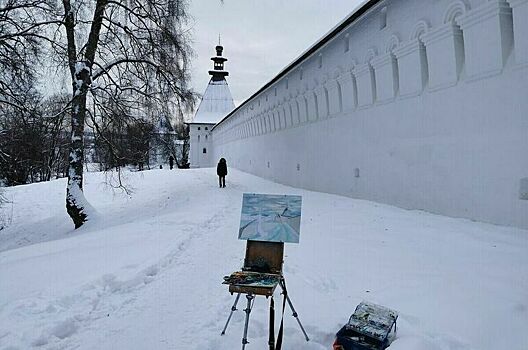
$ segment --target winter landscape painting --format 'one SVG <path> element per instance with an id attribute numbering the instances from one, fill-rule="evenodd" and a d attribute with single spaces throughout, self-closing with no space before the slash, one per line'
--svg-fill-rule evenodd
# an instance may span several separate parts
<path id="1" fill-rule="evenodd" d="M 282 195 L 252 194 L 244 193 L 243 198 L 241 218 L 239 233 L 239 239 L 244 240 L 251 240 L 277 242 L 299 243 L 302 196 L 292 195 Z"/>

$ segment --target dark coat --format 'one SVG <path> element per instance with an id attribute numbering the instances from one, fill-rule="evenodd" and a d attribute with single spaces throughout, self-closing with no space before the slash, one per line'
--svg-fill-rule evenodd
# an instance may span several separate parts
<path id="1" fill-rule="evenodd" d="M 221 158 L 217 166 L 217 175 L 220 176 L 226 176 L 228 172 L 227 169 L 227 164 L 225 159 L 223 158 Z"/>

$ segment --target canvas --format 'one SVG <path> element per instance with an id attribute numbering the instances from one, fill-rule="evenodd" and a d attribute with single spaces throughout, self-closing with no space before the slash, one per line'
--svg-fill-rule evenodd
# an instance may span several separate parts
<path id="1" fill-rule="evenodd" d="M 243 198 L 241 219 L 238 239 L 247 240 L 278 242 L 299 243 L 301 212 L 302 197 L 294 195 L 282 195 L 252 194 L 244 193 Z"/>

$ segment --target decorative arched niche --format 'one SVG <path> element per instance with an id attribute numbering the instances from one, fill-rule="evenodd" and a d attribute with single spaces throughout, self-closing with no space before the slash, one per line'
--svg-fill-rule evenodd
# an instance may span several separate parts
<path id="1" fill-rule="evenodd" d="M 465 61 L 465 51 L 464 36 L 462 31 L 460 27 L 460 19 L 470 10 L 470 6 L 467 0 L 455 0 L 449 5 L 444 14 L 444 24 L 453 26 L 454 34 L 455 46 L 456 72 L 458 78 L 462 72 Z"/>
<path id="2" fill-rule="evenodd" d="M 399 81 L 399 93 L 402 98 L 415 96 L 421 94 L 427 85 L 429 77 L 428 66 L 427 51 L 422 38 L 430 31 L 430 25 L 427 20 L 423 19 L 417 22 L 414 26 L 409 37 L 409 41 L 394 51 L 398 63 Z"/>
<path id="3" fill-rule="evenodd" d="M 354 110 L 357 106 L 358 99 L 357 98 L 357 85 L 356 78 L 354 74 L 355 69 L 358 64 L 356 58 L 349 58 L 343 68 L 343 72 L 338 79 L 342 90 L 342 102 L 343 106 L 342 108 L 344 112 L 350 111 Z"/>
<path id="4" fill-rule="evenodd" d="M 354 74 L 356 81 L 357 88 L 358 108 L 366 108 L 370 106 L 375 102 L 376 98 L 376 85 L 374 71 L 371 65 L 372 60 L 376 57 L 377 51 L 375 47 L 370 47 L 366 52 L 364 56 L 363 63 L 355 66 L 354 70 Z"/>
<path id="5" fill-rule="evenodd" d="M 371 60 L 371 63 L 373 68 L 375 83 L 376 99 L 378 103 L 385 103 L 394 100 L 398 91 L 399 82 L 397 62 L 393 53 L 400 45 L 399 37 L 395 33 L 390 36 L 385 45 L 385 52 Z"/>
<path id="6" fill-rule="evenodd" d="M 329 98 L 329 104 L 328 104 L 330 116 L 335 116 L 343 111 L 343 93 L 341 84 L 339 79 L 344 73 L 344 68 L 339 64 L 331 73 L 327 82 L 327 87 Z"/>
<path id="7" fill-rule="evenodd" d="M 411 33 L 410 37 L 410 41 L 417 40 L 422 41 L 422 37 L 429 32 L 431 26 L 430 25 L 426 20 L 419 20 L 415 25 Z"/>
<path id="8" fill-rule="evenodd" d="M 367 50 L 363 60 L 364 64 L 370 64 L 371 61 L 376 57 L 377 53 L 377 49 L 375 47 L 371 47 L 368 49 Z"/>
<path id="9" fill-rule="evenodd" d="M 325 87 L 326 75 L 324 74 L 319 77 L 315 77 L 313 80 L 314 84 L 314 90 L 313 90 L 315 97 L 316 120 L 320 119 L 324 119 L 328 117 L 328 98 L 327 100 L 328 95 Z"/>
<path id="10" fill-rule="evenodd" d="M 514 45 L 515 63 L 520 66 L 528 65 L 528 21 L 526 20 L 528 17 L 528 3 L 524 0 L 507 0 L 512 10 L 514 37 Z"/>
<path id="11" fill-rule="evenodd" d="M 443 24 L 458 24 L 457 19 L 462 16 L 466 14 L 469 10 L 470 6 L 467 0 L 455 0 L 449 5 L 444 14 L 443 19 Z"/>
<path id="12" fill-rule="evenodd" d="M 507 2 L 503 0 L 492 0 L 480 5 L 470 12 L 467 7 L 463 15 L 457 14 L 450 15 L 456 17 L 453 19 L 459 26 L 463 34 L 464 43 L 468 43 L 464 47 L 464 69 L 465 77 L 468 81 L 482 78 L 501 73 L 513 48 L 513 29 L 514 31 L 512 9 Z"/>
<path id="13" fill-rule="evenodd" d="M 400 44 L 400 40 L 396 34 L 392 34 L 385 46 L 385 53 L 391 53 L 398 48 Z"/>
<path id="14" fill-rule="evenodd" d="M 429 31 L 420 36 L 423 41 L 427 52 L 428 74 L 428 85 L 432 91 L 456 85 L 462 73 L 465 59 L 464 48 L 464 36 L 459 24 L 460 21 L 470 9 L 469 1 L 463 0 L 455 0 L 450 3 L 444 12 L 443 21 L 444 24 L 437 28 Z"/>

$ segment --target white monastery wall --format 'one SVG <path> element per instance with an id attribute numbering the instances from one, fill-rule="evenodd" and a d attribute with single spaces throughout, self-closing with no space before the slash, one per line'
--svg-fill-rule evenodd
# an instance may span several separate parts
<path id="1" fill-rule="evenodd" d="M 528 0 L 386 0 L 379 3 L 265 90 L 244 103 L 213 129 L 213 158 L 226 157 L 229 166 L 289 185 L 386 203 L 410 209 L 421 209 L 442 214 L 528 228 Z"/>

